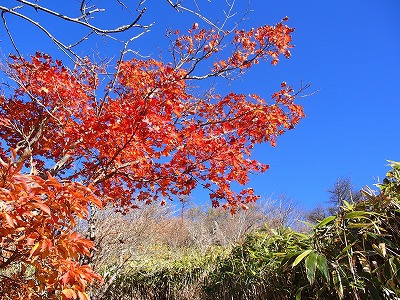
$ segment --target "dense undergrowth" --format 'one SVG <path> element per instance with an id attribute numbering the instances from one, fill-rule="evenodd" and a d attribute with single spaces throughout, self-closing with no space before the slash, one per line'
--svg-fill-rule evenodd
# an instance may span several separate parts
<path id="1" fill-rule="evenodd" d="M 400 299 L 400 163 L 392 162 L 392 169 L 379 187 L 381 192 L 376 195 L 370 190 L 364 192 L 364 199 L 356 204 L 345 200 L 336 214 L 328 217 L 312 226 L 309 232 L 301 233 L 284 226 L 273 228 L 267 226 L 247 234 L 244 240 L 233 246 L 213 246 L 206 249 L 191 247 L 172 248 L 165 245 L 152 245 L 157 248 L 153 255 L 138 255 L 118 277 L 105 296 L 109 299 L 249 299 Z"/>

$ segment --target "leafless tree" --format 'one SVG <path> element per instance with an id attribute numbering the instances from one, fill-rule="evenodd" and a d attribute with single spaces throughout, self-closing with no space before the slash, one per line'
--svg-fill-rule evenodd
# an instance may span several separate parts
<path id="1" fill-rule="evenodd" d="M 335 183 L 332 188 L 328 189 L 328 193 L 330 194 L 329 201 L 328 199 L 329 206 L 324 206 L 320 204 L 305 214 L 305 220 L 313 224 L 317 223 L 321 221 L 329 215 L 334 215 L 340 212 L 343 205 L 345 201 L 349 203 L 356 203 L 362 200 L 364 197 L 361 191 L 355 189 L 350 177 L 345 177 L 343 178 L 339 178 Z"/>
<path id="2" fill-rule="evenodd" d="M 206 248 L 213 244 L 216 244 L 225 246 L 234 244 L 239 242 L 252 230 L 265 227 L 274 228 L 282 226 L 293 226 L 300 217 L 298 205 L 286 195 L 280 195 L 276 197 L 270 197 L 249 205 L 247 209 L 238 211 L 234 216 L 221 209 L 213 209 L 211 208 L 205 209 L 201 207 L 193 207 L 186 212 L 186 224 L 194 242 L 200 247 Z"/>
<path id="3" fill-rule="evenodd" d="M 321 221 L 327 217 L 327 215 L 326 208 L 321 205 L 319 205 L 309 211 L 305 214 L 305 220 L 310 223 L 313 224 L 315 224 Z"/>
<path id="4" fill-rule="evenodd" d="M 133 260 L 142 254 L 152 245 L 160 241 L 165 235 L 166 226 L 173 217 L 175 212 L 174 207 L 167 205 L 162 206 L 158 203 L 153 203 L 149 205 L 142 205 L 140 209 L 132 210 L 125 214 L 118 212 L 114 207 L 109 206 L 97 212 L 96 219 L 94 226 L 96 231 L 94 235 L 95 250 L 92 254 L 91 264 L 96 271 L 104 277 L 104 284 L 93 289 L 91 293 L 93 299 L 101 299 L 118 276 L 129 264 Z M 88 228 L 89 223 L 79 223 L 78 230 L 85 235 L 91 232 Z"/>
<path id="5" fill-rule="evenodd" d="M 332 206 L 328 208 L 329 214 L 334 214 L 340 211 L 340 207 L 344 204 L 344 201 L 351 203 L 356 203 L 363 199 L 363 195 L 362 195 L 361 191 L 355 189 L 350 177 L 343 178 L 339 178 L 331 189 L 327 189 L 330 194 L 329 202 Z"/>

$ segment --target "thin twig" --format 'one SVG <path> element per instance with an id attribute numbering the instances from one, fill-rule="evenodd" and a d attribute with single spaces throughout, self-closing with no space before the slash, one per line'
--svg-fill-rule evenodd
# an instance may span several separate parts
<path id="1" fill-rule="evenodd" d="M 122 32 L 127 30 L 133 27 L 141 26 L 137 24 L 143 15 L 145 11 L 145 8 L 141 11 L 135 20 L 130 24 L 123 25 L 117 28 L 111 29 L 102 29 L 91 24 L 87 22 L 81 21 L 80 18 L 72 18 L 55 11 L 51 10 L 47 8 L 31 2 L 24 0 L 16 0 L 19 2 L 27 5 L 30 6 L 36 10 L 40 10 L 65 20 L 68 21 L 90 28 L 92 30 L 97 33 L 104 34 L 110 34 Z"/>
<path id="2" fill-rule="evenodd" d="M 11 42 L 19 57 L 21 57 L 21 55 L 16 45 L 9 29 L 7 25 L 7 24 L 4 14 L 4 10 L 3 12 L 2 10 L 1 15 L 3 22 L 5 28 Z"/>

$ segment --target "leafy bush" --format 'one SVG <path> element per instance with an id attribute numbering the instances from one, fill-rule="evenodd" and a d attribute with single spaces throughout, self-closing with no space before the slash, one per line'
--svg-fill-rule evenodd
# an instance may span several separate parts
<path id="1" fill-rule="evenodd" d="M 306 235 L 295 232 L 287 228 L 276 230 L 266 230 L 250 234 L 244 243 L 235 247 L 228 258 L 220 263 L 215 272 L 210 275 L 208 285 L 204 287 L 207 294 L 214 299 L 293 299 L 335 299 L 400 299 L 400 251 L 399 247 L 400 215 L 400 163 L 392 163 L 393 170 L 388 173 L 386 178 L 380 186 L 381 194 L 375 195 L 372 191 L 364 192 L 365 199 L 357 203 L 349 203 L 345 201 L 337 215 L 330 216 L 315 225 L 310 233 Z"/>
<path id="2" fill-rule="evenodd" d="M 217 300 L 268 299 L 272 300 L 295 299 L 383 299 L 400 300 L 400 163 L 392 162 L 392 169 L 387 175 L 380 187 L 381 192 L 376 196 L 372 190 L 363 191 L 363 200 L 351 203 L 344 201 L 337 214 L 326 218 L 313 226 L 309 233 L 303 234 L 283 226 L 273 229 L 267 226 L 261 230 L 255 230 L 248 234 L 242 242 L 233 247 L 210 246 L 207 251 L 194 247 L 173 248 L 167 244 L 154 244 L 150 250 L 138 256 L 118 279 L 109 291 L 106 299 L 213 299 Z"/>
<path id="3" fill-rule="evenodd" d="M 257 231 L 248 235 L 244 243 L 235 247 L 228 258 L 220 262 L 215 271 L 209 277 L 208 285 L 203 287 L 208 299 L 285 299 L 295 294 L 299 279 L 303 274 L 297 270 L 288 272 L 281 274 L 282 262 L 288 251 L 292 253 L 297 253 L 309 245 L 309 243 L 305 235 L 295 232 L 288 228 L 281 227 L 277 229 Z"/>
<path id="4" fill-rule="evenodd" d="M 303 252 L 305 268 L 309 284 L 307 288 L 312 287 L 316 295 L 324 298 L 329 294 L 330 298 L 345 299 L 399 299 L 400 293 L 400 241 L 399 237 L 400 223 L 400 203 L 399 199 L 400 183 L 400 163 L 392 163 L 393 170 L 388 173 L 386 178 L 380 186 L 381 192 L 378 196 L 371 192 L 364 192 L 365 200 L 350 205 L 347 201 L 337 215 L 328 217 L 315 226 L 311 237 L 312 247 L 309 253 Z M 326 261 L 327 271 L 317 273 L 315 267 L 318 263 L 318 258 Z"/>
<path id="5" fill-rule="evenodd" d="M 215 245 L 204 252 L 200 252 L 197 248 L 192 249 L 188 248 L 179 250 L 169 247 L 164 244 L 156 244 L 149 249 L 135 260 L 117 279 L 106 295 L 105 299 L 122 299 L 126 300 L 131 299 L 152 300 L 175 299 L 183 300 L 186 299 L 202 299 L 201 287 L 203 286 L 205 280 L 216 264 L 216 260 L 224 259 L 229 250 Z"/>

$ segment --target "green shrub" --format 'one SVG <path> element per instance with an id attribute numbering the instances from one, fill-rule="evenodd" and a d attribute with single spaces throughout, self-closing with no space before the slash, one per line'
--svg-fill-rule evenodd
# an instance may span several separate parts
<path id="1" fill-rule="evenodd" d="M 231 248 L 214 246 L 204 253 L 198 248 L 171 249 L 165 245 L 153 245 L 152 255 L 145 254 L 137 259 L 117 280 L 109 291 L 106 299 L 179 299 L 250 300 L 267 299 L 272 300 L 295 299 L 382 299 L 400 300 L 400 163 L 392 162 L 392 169 L 379 187 L 381 191 L 377 196 L 370 190 L 364 193 L 363 200 L 356 203 L 344 202 L 336 215 L 330 216 L 316 224 L 308 234 L 298 233 L 286 227 L 258 230 L 248 234 L 242 243 Z"/>
<path id="2" fill-rule="evenodd" d="M 299 279 L 304 276 L 298 269 L 282 274 L 283 265 L 282 263 L 288 252 L 292 253 L 296 253 L 309 246 L 309 240 L 307 236 L 295 232 L 288 228 L 281 227 L 275 230 L 266 229 L 261 231 L 257 231 L 248 235 L 244 243 L 235 247 L 228 258 L 220 262 L 214 272 L 209 276 L 207 284 L 203 289 L 207 296 L 206 299 L 286 299 L 295 294 Z"/>
<path id="3" fill-rule="evenodd" d="M 378 196 L 371 192 L 364 192 L 365 199 L 357 203 L 344 203 L 337 215 L 328 217 L 314 226 L 309 234 L 304 235 L 285 228 L 255 232 L 249 235 L 243 244 L 236 246 L 226 260 L 221 261 L 213 273 L 209 275 L 208 282 L 203 290 L 213 299 L 379 299 L 400 299 L 400 237 L 400 164 L 393 161 L 391 170 L 380 187 L 381 192 Z"/>
<path id="4" fill-rule="evenodd" d="M 178 250 L 171 248 L 166 245 L 154 245 L 147 252 L 137 258 L 118 278 L 108 292 L 105 299 L 121 299 L 150 300 L 177 299 L 181 300 L 188 299 L 202 299 L 201 287 L 203 286 L 205 279 L 215 266 L 217 261 L 224 258 L 229 249 L 215 246 L 202 253 L 198 248 L 187 248 Z"/>

